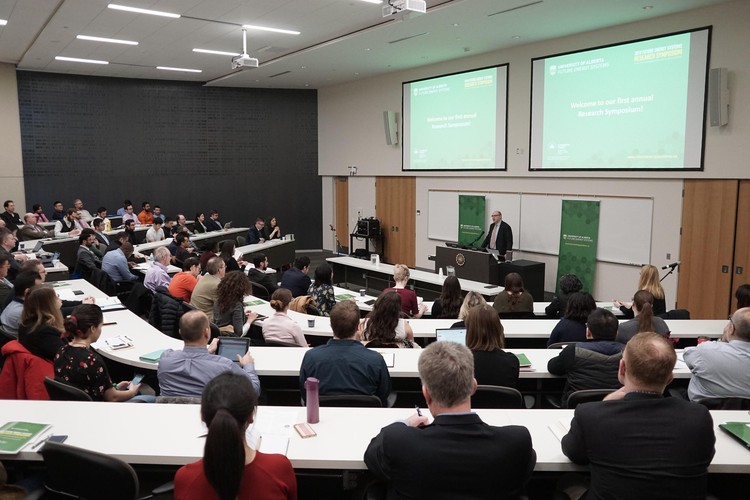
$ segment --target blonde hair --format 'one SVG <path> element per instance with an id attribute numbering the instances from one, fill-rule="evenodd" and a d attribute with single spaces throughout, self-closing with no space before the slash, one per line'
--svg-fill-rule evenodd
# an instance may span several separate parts
<path id="1" fill-rule="evenodd" d="M 470 291 L 466 295 L 462 304 L 459 311 L 458 318 L 460 320 L 465 320 L 467 316 L 470 309 L 476 306 L 486 304 L 486 301 L 482 295 L 474 291 Z"/>
<path id="2" fill-rule="evenodd" d="M 31 290 L 24 300 L 24 306 L 20 318 L 20 324 L 30 331 L 35 331 L 45 324 L 53 327 L 61 332 L 64 330 L 64 320 L 59 307 L 56 301 L 57 295 L 53 288 L 46 286 L 39 286 Z"/>
<path id="3" fill-rule="evenodd" d="M 657 299 L 664 299 L 665 295 L 659 280 L 659 271 L 654 265 L 644 265 L 641 269 L 638 287 L 639 290 L 645 290 L 649 292 Z"/>
<path id="4" fill-rule="evenodd" d="M 407 266 L 399 264 L 394 265 L 394 270 L 393 274 L 395 281 L 399 282 L 408 280 L 410 276 L 410 272 Z"/>

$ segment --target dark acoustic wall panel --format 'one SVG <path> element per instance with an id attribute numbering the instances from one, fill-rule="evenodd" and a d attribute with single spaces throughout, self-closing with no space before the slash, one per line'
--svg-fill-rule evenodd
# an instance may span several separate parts
<path id="1" fill-rule="evenodd" d="M 313 90 L 288 90 L 209 88 L 196 83 L 91 77 L 18 71 L 18 82 L 26 198 L 29 204 L 42 203 L 49 215 L 54 200 L 62 200 L 67 208 L 79 196 L 90 212 L 103 204 L 113 213 L 126 198 L 139 208 L 142 201 L 159 204 L 168 216 L 183 213 L 191 220 L 197 211 L 219 210 L 223 222 L 233 221 L 234 226 L 253 224 L 256 217 L 277 216 L 283 233 L 294 233 L 299 248 L 322 248 L 322 205 L 317 146 L 317 93 Z"/>

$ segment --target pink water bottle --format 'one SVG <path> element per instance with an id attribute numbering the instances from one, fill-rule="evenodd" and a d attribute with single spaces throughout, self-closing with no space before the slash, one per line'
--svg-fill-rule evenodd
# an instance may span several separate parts
<path id="1" fill-rule="evenodd" d="M 308 423 L 314 424 L 319 422 L 319 380 L 312 377 L 308 377 L 305 382 L 304 385 L 306 392 L 307 424 Z"/>

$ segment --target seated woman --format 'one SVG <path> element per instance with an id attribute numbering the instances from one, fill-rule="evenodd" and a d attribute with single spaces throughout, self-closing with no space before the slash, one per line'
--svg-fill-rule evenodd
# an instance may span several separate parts
<path id="1" fill-rule="evenodd" d="M 448 276 L 444 280 L 440 297 L 433 303 L 431 311 L 431 317 L 437 319 L 457 319 L 463 300 L 461 293 L 461 286 L 457 276 Z"/>
<path id="2" fill-rule="evenodd" d="M 389 291 L 381 294 L 376 300 L 372 310 L 360 324 L 359 333 L 366 346 L 372 348 L 410 348 L 419 347 L 414 341 L 412 328 L 404 319 L 400 318 L 401 310 L 401 299 L 395 291 Z"/>
<path id="3" fill-rule="evenodd" d="M 297 486 L 295 474 L 290 462 L 284 455 L 263 453 L 250 448 L 246 439 L 248 426 L 253 423 L 258 398 L 249 380 L 244 376 L 226 371 L 205 384 L 201 401 L 201 418 L 208 428 L 203 459 L 180 468 L 175 475 L 174 496 L 178 499 L 232 499 L 297 500 Z"/>
<path id="4" fill-rule="evenodd" d="M 315 274 L 315 279 L 308 290 L 308 295 L 314 299 L 320 316 L 329 316 L 332 309 L 335 305 L 336 301 L 332 284 L 333 271 L 330 265 L 324 262 L 316 267 Z"/>
<path id="5" fill-rule="evenodd" d="M 245 296 L 252 294 L 252 288 L 249 279 L 239 270 L 226 273 L 219 283 L 217 289 L 217 295 L 213 311 L 213 321 L 219 328 L 222 335 L 237 336 L 245 336 L 249 330 L 251 324 L 257 318 L 257 314 L 249 310 L 245 311 L 243 303 Z"/>
<path id="6" fill-rule="evenodd" d="M 466 344 L 474 356 L 474 370 L 477 383 L 481 385 L 489 385 L 504 386 L 516 388 L 518 384 L 520 362 L 515 354 L 503 351 L 504 345 L 504 330 L 499 317 L 493 308 L 487 304 L 474 307 L 470 309 L 466 320 L 467 331 Z"/>
<path id="7" fill-rule="evenodd" d="M 407 315 L 414 318 L 421 318 L 427 308 L 425 304 L 418 305 L 416 293 L 413 290 L 405 288 L 410 276 L 409 268 L 401 263 L 394 265 L 394 275 L 395 287 L 387 288 L 383 292 L 388 292 L 392 291 L 397 292 L 401 300 L 401 311 Z"/>
<path id="8" fill-rule="evenodd" d="M 281 232 L 277 222 L 277 218 L 274 216 L 270 216 L 267 226 L 264 227 L 265 240 L 268 241 L 281 238 Z"/>
<path id="9" fill-rule="evenodd" d="M 283 288 L 279 288 L 272 294 L 270 304 L 272 308 L 276 311 L 272 316 L 263 321 L 263 337 L 267 341 L 290 344 L 295 344 L 302 347 L 307 347 L 308 345 L 301 328 L 297 322 L 288 316 L 289 306 L 292 300 L 292 293 L 287 289 Z"/>
<path id="10" fill-rule="evenodd" d="M 567 309 L 567 301 L 571 294 L 582 291 L 583 285 L 579 278 L 574 274 L 566 274 L 560 277 L 559 284 L 560 293 L 554 297 L 548 306 L 546 306 L 545 311 L 546 316 L 553 318 L 563 318 Z"/>
<path id="11" fill-rule="evenodd" d="M 654 298 L 652 294 L 645 290 L 640 290 L 633 296 L 632 310 L 635 316 L 634 319 L 624 322 L 619 325 L 616 341 L 625 344 L 634 336 L 638 333 L 645 332 L 654 332 L 662 335 L 668 339 L 670 335 L 670 331 L 668 326 L 662 318 L 654 316 L 653 308 Z"/>
<path id="12" fill-rule="evenodd" d="M 737 310 L 745 307 L 750 307 L 750 284 L 743 284 L 738 287 L 735 293 L 735 297 L 737 301 Z"/>
<path id="13" fill-rule="evenodd" d="M 90 348 L 91 344 L 97 341 L 101 335 L 103 322 L 103 315 L 100 307 L 94 304 L 84 304 L 75 308 L 64 324 L 65 332 L 71 340 L 60 348 L 54 359 L 54 369 L 55 379 L 83 390 L 95 401 L 139 401 L 152 402 L 156 399 L 152 396 L 137 396 L 142 384 L 130 385 L 130 381 L 123 381 L 115 385 L 112 384 L 106 365 L 98 353 Z"/>
<path id="14" fill-rule="evenodd" d="M 485 305 L 486 301 L 482 295 L 477 292 L 469 291 L 464 299 L 459 311 L 458 317 L 459 321 L 451 325 L 451 328 L 465 328 L 465 320 L 468 314 L 469 310 L 478 305 Z"/>
<path id="15" fill-rule="evenodd" d="M 206 233 L 208 230 L 204 223 L 205 219 L 204 213 L 200 212 L 196 213 L 194 221 L 193 232 L 197 234 Z"/>
<path id="16" fill-rule="evenodd" d="M 659 271 L 654 265 L 645 265 L 641 268 L 639 280 L 638 290 L 644 290 L 650 292 L 654 298 L 653 303 L 653 315 L 666 314 L 666 307 L 665 294 L 659 279 Z M 635 317 L 634 311 L 631 306 L 618 300 L 613 300 L 614 307 L 619 307 L 625 318 L 630 319 Z"/>
<path id="17" fill-rule="evenodd" d="M 596 303 L 590 294 L 583 292 L 575 292 L 570 295 L 567 300 L 567 308 L 564 316 L 556 325 L 553 329 L 547 342 L 547 346 L 560 342 L 582 342 L 586 341 L 586 321 L 589 315 L 596 307 Z"/>
<path id="18" fill-rule="evenodd" d="M 52 361 L 60 348 L 67 343 L 63 338 L 64 322 L 61 312 L 62 301 L 57 295 L 54 289 L 50 287 L 34 287 L 26 296 L 20 318 L 18 332 L 19 342 L 34 355 L 47 360 Z"/>
<path id="19" fill-rule="evenodd" d="M 204 275 L 208 264 L 208 261 L 219 254 L 219 241 L 212 241 L 214 242 L 209 242 L 203 245 L 201 248 L 202 253 L 200 255 L 200 265 Z"/>
<path id="20" fill-rule="evenodd" d="M 234 240 L 225 240 L 220 243 L 220 252 L 219 257 L 226 263 L 226 272 L 235 271 L 244 271 L 247 264 L 245 260 L 238 261 L 235 259 L 234 254 L 236 245 Z"/>
<path id="21" fill-rule="evenodd" d="M 530 293 L 524 291 L 523 281 L 519 273 L 510 273 L 505 276 L 504 291 L 497 295 L 492 306 L 502 318 L 503 315 L 516 315 L 520 313 L 526 313 L 533 316 L 534 306 L 533 299 Z"/>

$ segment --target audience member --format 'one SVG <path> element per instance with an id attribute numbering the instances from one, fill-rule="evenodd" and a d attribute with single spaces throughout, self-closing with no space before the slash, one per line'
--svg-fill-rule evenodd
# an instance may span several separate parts
<path id="1" fill-rule="evenodd" d="M 735 293 L 735 298 L 737 302 L 737 309 L 745 308 L 746 307 L 750 307 L 750 284 L 741 284 L 737 289 Z"/>
<path id="2" fill-rule="evenodd" d="M 46 269 L 41 261 L 36 259 L 25 261 L 20 272 L 26 272 L 30 271 L 38 274 L 41 278 L 41 284 L 45 283 L 47 275 Z M 64 316 L 68 315 L 76 307 L 84 303 L 89 304 L 94 304 L 96 301 L 94 297 L 90 295 L 81 297 L 81 300 L 61 300 L 62 304 L 61 311 Z"/>
<path id="3" fill-rule="evenodd" d="M 131 205 L 133 205 L 132 204 L 131 200 L 125 199 L 127 200 L 124 200 L 122 205 L 116 212 L 117 215 L 123 217 L 127 212 L 127 207 Z"/>
<path id="4" fill-rule="evenodd" d="M 381 294 L 376 300 L 371 311 L 361 323 L 360 329 L 362 340 L 366 342 L 366 346 L 372 348 L 410 348 L 419 347 L 413 340 L 413 332 L 411 327 L 401 316 L 401 299 L 395 291 L 388 291 Z"/>
<path id="5" fill-rule="evenodd" d="M 175 275 L 172 279 L 168 288 L 169 293 L 174 297 L 182 299 L 184 302 L 189 303 L 191 299 L 192 293 L 197 283 L 201 268 L 199 259 L 196 257 L 189 257 L 183 264 L 183 271 Z"/>
<path id="6" fill-rule="evenodd" d="M 206 233 L 208 230 L 204 222 L 205 220 L 205 216 L 203 212 L 198 212 L 195 216 L 193 228 L 193 233 L 199 234 Z"/>
<path id="7" fill-rule="evenodd" d="M 166 238 L 170 238 L 174 236 L 175 222 L 169 217 L 163 217 L 163 221 L 164 221 L 162 229 L 163 229 Z"/>
<path id="8" fill-rule="evenodd" d="M 187 223 L 186 218 L 184 214 L 177 214 L 175 226 L 172 231 L 173 235 L 180 232 L 183 232 L 189 235 L 192 234 L 187 227 Z"/>
<path id="9" fill-rule="evenodd" d="M 108 274 L 112 280 L 116 282 L 121 281 L 135 281 L 139 278 L 130 271 L 130 267 L 128 263 L 128 259 L 133 251 L 133 246 L 129 242 L 125 241 L 120 247 L 106 253 L 102 261 L 102 270 Z"/>
<path id="10" fill-rule="evenodd" d="M 129 242 L 134 246 L 138 244 L 138 238 L 135 230 L 136 228 L 136 223 L 135 219 L 130 219 L 124 222 L 124 232 L 127 237 Z"/>
<path id="11" fill-rule="evenodd" d="M 170 260 L 169 250 L 164 247 L 159 247 L 154 250 L 154 260 L 148 269 L 143 283 L 146 288 L 152 292 L 155 292 L 156 288 L 160 286 L 168 288 L 171 281 L 171 279 L 168 273 L 168 267 Z"/>
<path id="12" fill-rule="evenodd" d="M 7 257 L 10 265 L 7 276 L 9 280 L 13 281 L 20 270 L 21 262 L 27 261 L 27 256 L 20 253 L 12 253 L 12 251 L 16 246 L 18 240 L 13 232 L 6 228 L 0 228 L 0 255 Z"/>
<path id="13" fill-rule="evenodd" d="M 234 256 L 235 248 L 235 240 L 225 240 L 220 242 L 220 252 L 219 256 L 225 263 L 227 267 L 227 272 L 236 271 L 244 271 L 247 264 L 245 260 L 237 261 Z"/>
<path id="14" fill-rule="evenodd" d="M 55 221 L 64 219 L 66 215 L 63 205 L 62 201 L 55 201 L 53 204 L 52 220 Z"/>
<path id="15" fill-rule="evenodd" d="M 269 343 L 276 342 L 274 343 L 294 344 L 301 347 L 307 347 L 308 345 L 301 328 L 297 322 L 288 316 L 288 311 L 292 298 L 290 291 L 284 288 L 279 288 L 271 295 L 270 305 L 276 311 L 271 317 L 264 319 L 262 330 L 265 341 Z"/>
<path id="16" fill-rule="evenodd" d="M 74 236 L 78 236 L 82 228 L 76 223 L 80 217 L 78 212 L 73 208 L 69 208 L 63 218 L 56 221 L 54 229 L 54 235 L 57 237 Z"/>
<path id="17" fill-rule="evenodd" d="M 715 437 L 712 418 L 705 407 L 674 397 L 663 397 L 664 390 L 672 379 L 676 356 L 672 345 L 661 336 L 651 333 L 640 333 L 628 342 L 620 363 L 618 377 L 624 387 L 606 397 L 604 401 L 577 405 L 567 436 L 562 437 L 562 452 L 576 464 L 589 465 L 591 480 L 587 498 L 649 498 L 706 499 L 707 469 L 714 455 Z"/>
<path id="18" fill-rule="evenodd" d="M 332 309 L 336 302 L 334 291 L 332 284 L 333 275 L 333 271 L 330 265 L 324 262 L 317 266 L 314 274 L 315 278 L 314 282 L 309 287 L 307 294 L 312 297 L 321 316 L 329 316 Z"/>
<path id="19" fill-rule="evenodd" d="M 95 234 L 96 240 L 96 244 L 92 245 L 92 249 L 98 257 L 102 258 L 103 256 L 109 248 L 111 243 L 109 236 L 105 232 L 105 224 L 104 219 L 97 217 L 92 221 L 92 228 Z"/>
<path id="20" fill-rule="evenodd" d="M 519 358 L 514 354 L 503 351 L 505 338 L 504 329 L 496 312 L 490 305 L 484 304 L 470 309 L 466 321 L 466 345 L 472 352 L 474 360 L 474 376 L 478 384 L 485 385 L 504 386 L 517 388 L 520 368 Z"/>
<path id="21" fill-rule="evenodd" d="M 179 332 L 185 344 L 182 350 L 166 349 L 160 357 L 157 373 L 161 395 L 166 396 L 191 397 L 199 397 L 209 381 L 224 372 L 233 372 L 248 379 L 256 393 L 260 395 L 260 382 L 254 367 L 254 359 L 249 351 L 242 356 L 237 355 L 237 362 L 216 354 L 220 339 L 215 339 L 209 344 L 211 336 L 209 318 L 201 311 L 188 311 L 180 319 Z"/>
<path id="22" fill-rule="evenodd" d="M 183 233 L 179 233 L 175 238 L 175 242 L 177 243 L 177 247 L 174 253 L 174 261 L 177 266 L 182 266 L 187 259 L 194 256 L 193 251 L 194 249 L 191 245 L 190 239 L 188 234 Z"/>
<path id="23" fill-rule="evenodd" d="M 265 241 L 264 234 L 264 230 L 265 222 L 263 218 L 257 217 L 254 225 L 250 227 L 247 234 L 246 243 L 249 244 L 256 244 L 261 243 Z"/>
<path id="24" fill-rule="evenodd" d="M 203 244 L 201 248 L 202 252 L 200 256 L 201 269 L 205 270 L 208 262 L 211 258 L 217 256 L 219 253 L 219 241 L 210 241 Z"/>
<path id="25" fill-rule="evenodd" d="M 507 316 L 521 314 L 533 315 L 534 309 L 533 298 L 529 292 L 525 291 L 522 278 L 519 274 L 514 272 L 506 275 L 504 281 L 504 291 L 498 294 L 494 300 L 493 307 L 501 317 L 507 315 Z"/>
<path id="26" fill-rule="evenodd" d="M 76 211 L 80 212 L 81 218 L 89 219 L 93 218 L 89 211 L 84 208 L 84 205 L 81 199 L 75 199 L 73 205 L 76 210 Z"/>
<path id="27" fill-rule="evenodd" d="M 295 258 L 293 267 L 286 271 L 282 276 L 280 287 L 288 289 L 295 298 L 306 294 L 312 281 L 307 274 L 309 269 L 310 261 L 308 256 L 304 255 Z"/>
<path id="28" fill-rule="evenodd" d="M 5 331 L 16 337 L 18 336 L 18 331 L 20 320 L 24 306 L 24 301 L 31 288 L 42 284 L 42 277 L 35 271 L 23 271 L 18 274 L 14 283 L 13 293 L 14 293 L 12 301 L 5 306 L 0 315 L 0 321 Z"/>
<path id="29" fill-rule="evenodd" d="M 358 306 L 352 301 L 343 301 L 336 304 L 331 312 L 330 323 L 334 337 L 325 344 L 306 351 L 300 369 L 300 385 L 302 400 L 306 399 L 304 383 L 309 376 L 319 380 L 319 391 L 320 395 L 337 394 L 349 394 L 378 395 L 383 406 L 387 406 L 391 385 L 389 373 L 384 358 L 378 352 L 367 349 L 355 337 L 360 317 Z"/>
<path id="30" fill-rule="evenodd" d="M 101 261 L 94 253 L 90 247 L 96 243 L 96 235 L 92 229 L 84 229 L 81 233 L 78 239 L 79 245 L 77 252 L 77 259 L 74 274 L 80 278 L 89 280 L 93 270 L 101 268 Z"/>
<path id="31" fill-rule="evenodd" d="M 559 355 L 549 360 L 548 365 L 548 370 L 552 375 L 567 376 L 561 402 L 564 408 L 567 404 L 567 400 L 571 393 L 579 390 L 590 389 L 617 389 L 620 385 L 617 374 L 624 345 L 616 341 L 618 321 L 612 312 L 598 307 L 588 316 L 586 324 L 586 337 L 587 341 L 566 346 Z"/>
<path id="32" fill-rule="evenodd" d="M 253 262 L 254 268 L 249 269 L 248 276 L 251 281 L 265 287 L 268 292 L 269 296 L 278 288 L 277 284 L 275 283 L 270 274 L 266 273 L 269 265 L 268 259 L 265 254 L 260 253 L 253 256 Z"/>
<path id="33" fill-rule="evenodd" d="M 386 426 L 371 441 L 364 455 L 365 464 L 375 477 L 388 482 L 388 498 L 436 498 L 443 499 L 466 498 L 519 498 L 531 476 L 536 460 L 529 431 L 523 426 L 490 427 L 471 411 L 471 397 L 477 387 L 472 353 L 465 346 L 451 342 L 435 342 L 426 348 L 419 359 L 418 368 L 424 397 L 434 421 L 430 424 L 427 416 L 413 415 L 406 419 Z"/>
<path id="34" fill-rule="evenodd" d="M 4 212 L 0 214 L 0 218 L 5 222 L 8 229 L 12 231 L 16 231 L 22 224 L 20 217 L 15 211 L 15 205 L 13 200 L 6 200 L 4 203 Z"/>
<path id="35" fill-rule="evenodd" d="M 33 213 L 28 213 L 24 215 L 24 225 L 18 229 L 17 235 L 21 241 L 36 240 L 46 238 L 54 238 L 54 231 L 49 231 L 45 229 L 40 225 L 39 226 L 37 215 Z"/>
<path id="36" fill-rule="evenodd" d="M 208 262 L 206 266 L 207 273 L 199 280 L 194 289 L 191 298 L 190 305 L 203 312 L 208 316 L 209 321 L 213 321 L 213 315 L 214 305 L 216 301 L 218 285 L 225 275 L 226 267 L 224 262 L 218 257 L 213 257 Z"/>
<path id="37" fill-rule="evenodd" d="M 13 259 L 4 254 L 0 254 L 0 311 L 2 311 L 6 305 L 9 299 L 12 295 L 14 286 L 7 278 L 8 273 L 11 266 L 9 261 Z"/>
<path id="38" fill-rule="evenodd" d="M 566 297 L 566 309 L 564 315 L 554 327 L 547 342 L 547 346 L 561 342 L 584 342 L 586 339 L 586 321 L 590 313 L 596 309 L 596 303 L 591 295 L 585 292 L 574 292 Z"/>
<path id="39" fill-rule="evenodd" d="M 652 304 L 654 316 L 666 313 L 666 307 L 665 294 L 660 282 L 658 269 L 652 265 L 645 265 L 641 268 L 639 280 L 638 290 L 644 290 L 650 292 L 654 298 Z M 634 312 L 631 307 L 617 300 L 612 301 L 617 308 L 618 306 L 626 319 L 631 319 L 635 317 Z"/>
<path id="40" fill-rule="evenodd" d="M 408 267 L 402 264 L 395 264 L 393 273 L 395 286 L 390 288 L 386 288 L 383 292 L 393 291 L 399 294 L 401 301 L 401 311 L 407 315 L 416 319 L 421 318 L 427 309 L 426 304 L 418 304 L 418 300 L 416 294 L 413 290 L 406 288 L 410 275 Z"/>
<path id="41" fill-rule="evenodd" d="M 50 222 L 49 218 L 46 215 L 41 204 L 34 204 L 32 208 L 32 211 L 37 218 L 37 222 L 40 223 L 45 223 Z"/>
<path id="42" fill-rule="evenodd" d="M 243 303 L 245 296 L 252 294 L 252 287 L 246 276 L 241 271 L 231 271 L 226 273 L 224 277 L 218 284 L 216 300 L 214 304 L 213 321 L 224 335 L 237 336 L 245 336 L 258 315 L 250 310 L 245 311 Z"/>
<path id="43" fill-rule="evenodd" d="M 443 283 L 440 297 L 434 301 L 431 311 L 431 317 L 437 319 L 457 319 L 463 300 L 461 293 L 461 286 L 457 276 L 447 276 Z"/>
<path id="44" fill-rule="evenodd" d="M 208 231 L 218 231 L 223 230 L 223 225 L 219 219 L 219 212 L 212 209 L 209 218 L 206 222 L 206 227 Z"/>
<path id="45" fill-rule="evenodd" d="M 118 215 L 121 215 L 122 217 L 123 224 L 125 224 L 129 221 L 137 222 L 138 220 L 137 216 L 134 212 L 133 205 L 129 204 L 124 207 L 124 213 L 120 214 L 118 209 Z"/>
<path id="46" fill-rule="evenodd" d="M 282 237 L 280 228 L 278 225 L 277 218 L 274 216 L 270 216 L 268 226 L 264 228 L 265 239 L 269 241 L 275 239 L 279 239 Z"/>
<path id="47" fill-rule="evenodd" d="M 162 224 L 164 224 L 166 220 L 166 219 L 165 215 L 161 213 L 161 208 L 159 205 L 155 205 L 153 208 L 152 214 L 154 219 L 154 221 L 158 219 L 162 221 Z"/>
<path id="48" fill-rule="evenodd" d="M 451 325 L 451 328 L 465 328 L 465 320 L 470 309 L 476 306 L 487 304 L 484 298 L 479 292 L 469 291 L 465 297 L 459 311 L 458 317 L 459 321 Z"/>
<path id="49" fill-rule="evenodd" d="M 141 225 L 149 225 L 153 224 L 153 214 L 151 210 L 150 204 L 147 200 L 142 203 L 142 209 L 139 213 L 137 217 L 138 220 Z"/>
<path id="50" fill-rule="evenodd" d="M 165 235 L 162 226 L 162 221 L 159 217 L 159 219 L 154 219 L 154 222 L 152 223 L 152 227 L 147 230 L 146 235 L 146 242 L 154 242 L 161 241 L 165 239 Z"/>
<path id="51" fill-rule="evenodd" d="M 574 274 L 564 274 L 559 279 L 559 295 L 555 295 L 549 305 L 545 307 L 545 315 L 552 318 L 562 318 L 565 314 L 567 310 L 567 302 L 570 295 L 582 291 L 583 285 L 579 278 Z"/>
<path id="52" fill-rule="evenodd" d="M 58 298 L 54 289 L 50 287 L 37 287 L 29 292 L 24 301 L 24 306 L 21 316 L 18 330 L 19 342 L 28 350 L 36 356 L 52 361 L 57 352 L 65 343 L 61 336 L 63 331 L 63 317 L 61 313 L 62 301 Z"/>
<path id="53" fill-rule="evenodd" d="M 652 294 L 645 290 L 640 290 L 634 295 L 631 309 L 635 317 L 634 318 L 620 324 L 617 335 L 616 340 L 624 344 L 631 338 L 638 333 L 647 332 L 654 332 L 662 335 L 668 339 L 670 335 L 670 331 L 668 326 L 662 318 L 654 316 L 653 308 L 654 298 Z"/>
<path id="54" fill-rule="evenodd" d="M 698 401 L 714 398 L 743 398 L 750 399 L 750 346 L 750 308 L 740 308 L 731 316 L 720 341 L 716 342 L 704 342 L 695 347 L 689 347 L 684 350 L 683 359 L 692 373 L 688 389 L 688 395 L 691 401 Z"/>
<path id="55" fill-rule="evenodd" d="M 243 499 L 254 498 L 266 500 L 293 500 L 297 498 L 297 485 L 294 471 L 288 459 L 283 454 L 268 454 L 257 451 L 247 443 L 247 428 L 253 423 L 257 401 L 257 392 L 242 376 L 231 373 L 224 373 L 212 379 L 206 386 L 201 400 L 201 418 L 208 428 L 203 459 L 180 468 L 175 475 L 175 498 L 226 499 Z"/>

